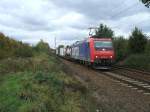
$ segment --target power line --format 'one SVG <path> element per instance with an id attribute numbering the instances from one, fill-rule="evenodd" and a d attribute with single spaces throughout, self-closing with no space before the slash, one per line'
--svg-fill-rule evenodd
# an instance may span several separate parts
<path id="1" fill-rule="evenodd" d="M 123 12 L 129 10 L 133 8 L 133 6 L 134 6 L 138 3 L 135 3 L 126 8 L 122 10 L 116 14 L 110 17 L 113 18 L 121 14 L 123 14 Z"/>
<path id="2" fill-rule="evenodd" d="M 125 5 L 126 1 L 127 0 L 123 0 L 123 2 L 120 6 L 119 4 L 119 7 L 117 7 L 110 11 L 112 12 L 116 10 L 121 8 L 122 5 Z"/>
<path id="3" fill-rule="evenodd" d="M 135 26 L 142 24 L 140 23 L 142 23 L 146 21 L 149 21 L 147 20 L 143 20 L 134 24 L 131 24 Z M 117 26 L 113 26 L 112 28 L 117 28 L 121 25 L 115 25 Z"/>
<path id="4" fill-rule="evenodd" d="M 125 13 L 125 11 L 127 11 L 134 8 L 134 5 L 135 7 L 138 3 L 139 2 L 135 3 L 122 10 L 115 14 L 111 16 L 110 15 L 110 19 L 114 19 L 113 18 Z M 121 26 L 119 25 L 115 25 L 115 26 L 110 27 L 112 28 L 117 28 Z M 147 20 L 143 20 L 137 23 L 134 23 L 138 25 L 139 24 Z M 117 10 L 117 8 L 115 8 L 110 12 L 114 12 L 112 11 Z M 125 2 L 122 3 L 125 4 Z M 119 7 L 118 6 L 118 8 L 119 8 Z M 132 25 L 133 25 L 133 24 L 132 23 Z"/>
<path id="5" fill-rule="evenodd" d="M 135 3 L 126 8 L 120 11 L 114 15 L 108 17 L 111 17 L 108 19 L 111 19 L 121 14 L 123 14 L 123 12 L 129 10 L 133 8 L 133 6 L 134 6 L 139 3 Z M 111 12 L 115 12 L 114 11 L 121 8 L 120 6 L 125 5 L 126 1 L 122 1 L 124 2 L 120 5 L 119 6 L 119 7 L 112 9 Z"/>

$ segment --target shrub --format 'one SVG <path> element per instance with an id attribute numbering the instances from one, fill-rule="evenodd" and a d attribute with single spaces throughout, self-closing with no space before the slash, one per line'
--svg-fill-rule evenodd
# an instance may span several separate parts
<path id="1" fill-rule="evenodd" d="M 135 54 L 130 56 L 125 60 L 124 65 L 125 65 L 130 67 L 143 69 L 150 70 L 150 62 L 149 64 L 150 60 L 150 55 L 144 54 Z"/>
<path id="2" fill-rule="evenodd" d="M 14 52 L 16 57 L 32 57 L 33 55 L 33 51 L 32 46 L 31 48 L 28 44 L 24 44 L 20 43 L 21 44 L 17 47 L 19 48 L 16 48 L 15 52 Z"/>

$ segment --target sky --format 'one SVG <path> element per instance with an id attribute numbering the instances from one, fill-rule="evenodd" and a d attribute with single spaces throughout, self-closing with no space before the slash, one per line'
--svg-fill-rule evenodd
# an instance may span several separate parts
<path id="1" fill-rule="evenodd" d="M 87 37 L 89 32 L 88 27 L 97 27 L 101 23 L 102 23 L 110 27 L 114 31 L 116 36 L 124 35 L 127 39 L 136 25 L 140 29 L 146 34 L 149 35 L 150 33 L 150 8 L 146 8 L 139 0 L 86 0 L 0 0 L 0 31 L 6 35 L 18 40 L 34 45 L 42 39 L 43 40 L 49 43 L 50 47 L 55 48 L 55 37 L 56 39 L 56 45 L 65 44 L 63 45 L 71 44 L 78 40 L 81 40 Z"/>

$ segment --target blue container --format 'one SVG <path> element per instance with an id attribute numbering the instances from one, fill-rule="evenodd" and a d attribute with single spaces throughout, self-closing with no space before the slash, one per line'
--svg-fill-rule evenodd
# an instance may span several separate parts
<path id="1" fill-rule="evenodd" d="M 84 41 L 80 43 L 79 46 L 79 60 L 88 61 L 90 61 L 90 49 L 89 42 Z"/>

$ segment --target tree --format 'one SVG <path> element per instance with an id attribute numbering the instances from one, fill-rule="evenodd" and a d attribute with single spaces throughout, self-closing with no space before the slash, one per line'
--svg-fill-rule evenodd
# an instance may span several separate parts
<path id="1" fill-rule="evenodd" d="M 139 30 L 136 26 L 135 28 L 132 33 L 132 34 L 129 39 L 129 49 L 130 53 L 143 53 L 145 51 L 145 47 L 147 43 L 147 39 L 145 35 L 143 34 L 141 30 Z"/>
<path id="2" fill-rule="evenodd" d="M 148 40 L 145 51 L 145 53 L 149 55 L 150 57 L 150 40 Z"/>
<path id="3" fill-rule="evenodd" d="M 43 52 L 48 53 L 50 52 L 50 48 L 48 43 L 47 43 L 42 40 L 39 41 L 41 42 L 37 42 L 39 43 L 35 46 L 35 50 L 39 52 Z"/>
<path id="4" fill-rule="evenodd" d="M 32 47 L 27 44 L 23 43 L 20 41 L 15 40 L 7 36 L 6 36 L 2 33 L 0 33 L 0 59 L 2 59 L 10 57 L 31 57 L 33 54 L 32 50 L 33 51 Z"/>
<path id="5" fill-rule="evenodd" d="M 145 3 L 145 6 L 149 8 L 150 6 L 150 0 L 140 0 L 144 5 Z"/>
<path id="6" fill-rule="evenodd" d="M 114 34 L 114 32 L 108 27 L 106 25 L 100 24 L 99 28 L 96 30 L 96 36 L 100 38 L 105 38 L 103 37 L 108 38 L 113 38 Z"/>
<path id="7" fill-rule="evenodd" d="M 116 55 L 116 61 L 119 61 L 125 59 L 123 58 L 127 58 L 126 57 L 128 53 L 127 54 L 128 50 L 128 40 L 126 39 L 122 36 L 118 37 L 116 37 L 113 39 L 113 43 Z"/>

